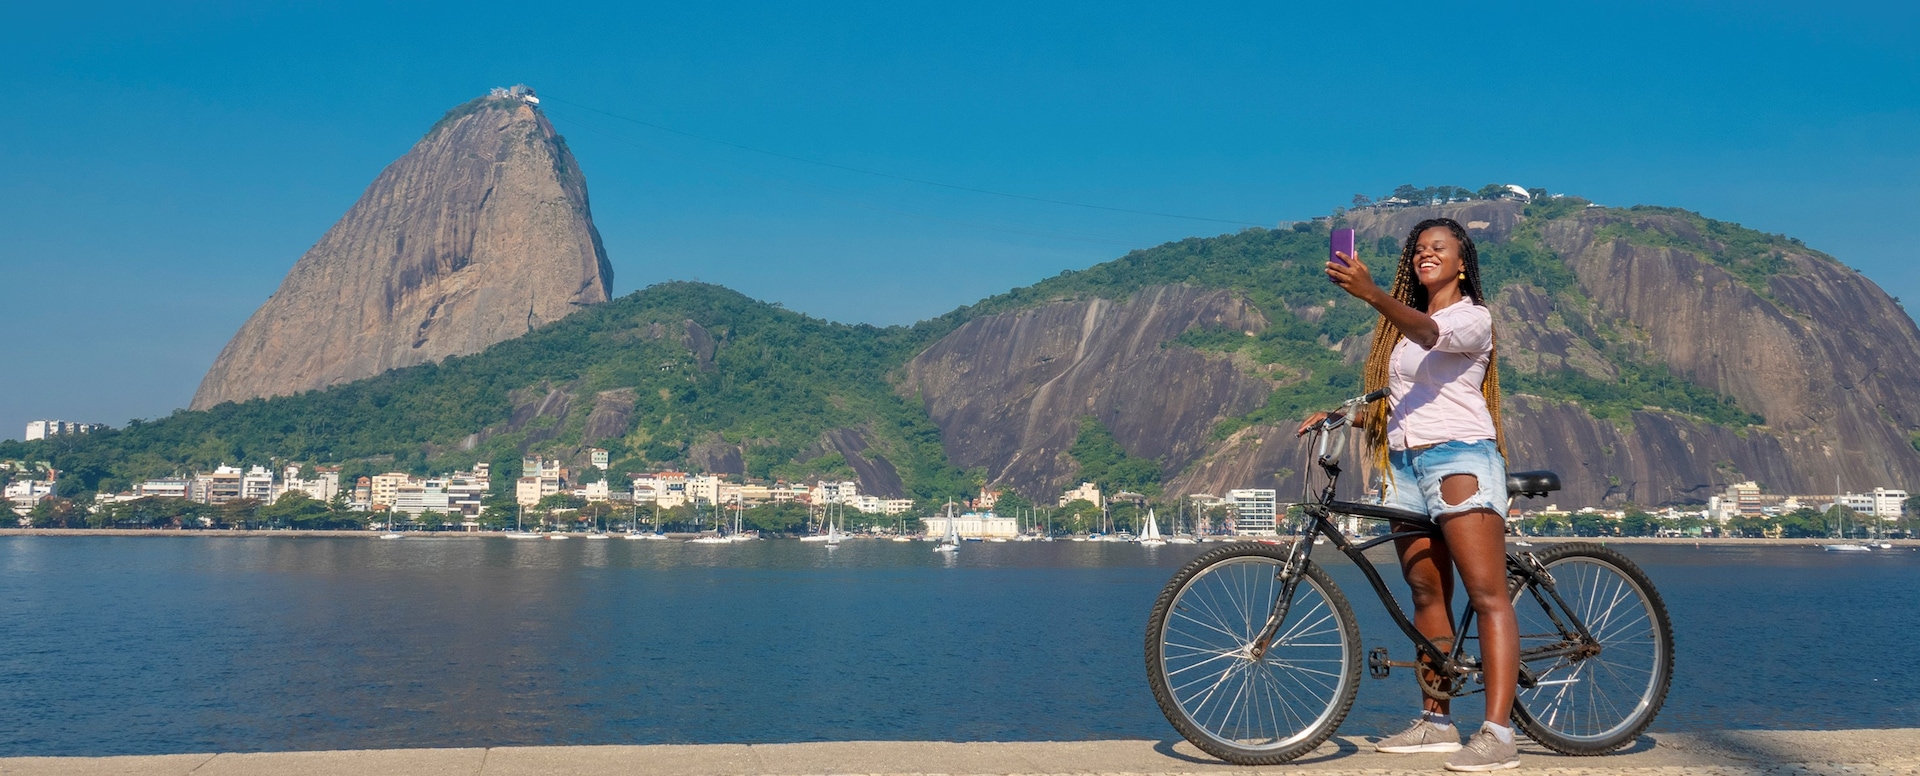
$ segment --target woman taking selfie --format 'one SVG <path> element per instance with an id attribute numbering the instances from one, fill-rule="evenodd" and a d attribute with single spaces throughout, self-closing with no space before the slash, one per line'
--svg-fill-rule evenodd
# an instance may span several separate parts
<path id="1" fill-rule="evenodd" d="M 1506 468 L 1501 440 L 1492 320 L 1484 300 L 1474 244 L 1458 222 L 1445 218 L 1420 221 L 1406 240 L 1391 291 L 1379 289 L 1358 257 L 1339 252 L 1325 267 L 1330 281 L 1380 312 L 1365 370 L 1366 389 L 1389 388 L 1389 404 L 1374 406 L 1362 420 L 1375 460 L 1384 464 L 1383 503 L 1431 516 L 1441 528 L 1440 536 L 1397 539 L 1396 548 L 1415 609 L 1415 627 L 1442 647 L 1450 645 L 1453 577 L 1457 571 L 1478 620 L 1486 706 L 1485 721 L 1462 747 L 1447 701 L 1426 698 L 1419 718 L 1407 729 L 1376 742 L 1380 752 L 1455 752 L 1446 765 L 1453 771 L 1490 771 L 1519 766 L 1509 714 L 1516 689 L 1519 646 L 1515 618 L 1506 586 L 1505 538 Z"/>

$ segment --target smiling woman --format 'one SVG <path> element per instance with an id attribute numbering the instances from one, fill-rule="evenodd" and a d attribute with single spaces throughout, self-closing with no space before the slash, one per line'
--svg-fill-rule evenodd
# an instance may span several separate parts
<path id="1" fill-rule="evenodd" d="M 1363 424 L 1384 475 L 1380 490 L 1385 504 L 1431 516 L 1441 527 L 1441 537 L 1421 535 L 1396 540 L 1396 547 L 1415 609 L 1415 625 L 1432 641 L 1450 643 L 1453 576 L 1457 569 L 1479 621 L 1487 720 L 1463 748 L 1451 720 L 1449 700 L 1427 697 L 1413 726 L 1377 742 L 1378 751 L 1392 753 L 1457 751 L 1447 764 L 1449 770 L 1482 771 L 1518 767 L 1518 755 L 1508 716 L 1516 689 L 1519 644 L 1514 612 L 1505 581 L 1506 466 L 1499 422 L 1499 398 L 1492 317 L 1485 306 L 1476 247 L 1464 228 L 1451 218 L 1433 218 L 1415 224 L 1406 241 L 1391 292 L 1379 289 L 1358 257 L 1341 252 L 1325 266 L 1330 281 L 1380 312 L 1366 369 L 1367 389 L 1388 388 L 1390 402 L 1370 411 Z"/>

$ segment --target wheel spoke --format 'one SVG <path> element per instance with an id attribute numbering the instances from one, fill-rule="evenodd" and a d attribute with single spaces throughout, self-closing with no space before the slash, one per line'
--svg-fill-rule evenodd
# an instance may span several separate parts
<path id="1" fill-rule="evenodd" d="M 1558 596 L 1534 594 L 1526 584 L 1514 592 L 1523 652 L 1547 648 L 1562 654 L 1537 658 L 1545 665 L 1532 669 L 1540 684 L 1520 692 L 1519 698 L 1538 733 L 1548 734 L 1550 746 L 1616 746 L 1641 727 L 1657 709 L 1657 693 L 1663 692 L 1668 653 L 1666 623 L 1656 612 L 1637 578 L 1609 559 L 1606 550 L 1574 550 L 1547 562 Z M 1554 628 L 1555 613 L 1565 628 Z"/>
<path id="2" fill-rule="evenodd" d="M 1257 660 L 1250 650 L 1253 639 L 1266 628 L 1287 581 L 1278 576 L 1282 563 L 1264 552 L 1224 558 L 1193 573 L 1171 600 L 1160 624 L 1158 671 L 1161 686 L 1180 717 L 1197 730 L 1196 744 L 1207 740 L 1234 750 L 1272 751 L 1305 742 L 1309 736 L 1325 734 L 1334 708 L 1350 702 L 1355 687 L 1348 653 L 1357 641 L 1350 613 L 1333 605 L 1317 576 L 1300 577 L 1288 613 Z"/>

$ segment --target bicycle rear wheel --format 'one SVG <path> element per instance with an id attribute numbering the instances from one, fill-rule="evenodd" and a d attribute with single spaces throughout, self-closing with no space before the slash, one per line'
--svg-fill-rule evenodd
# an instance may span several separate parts
<path id="1" fill-rule="evenodd" d="M 1592 543 L 1568 543 L 1533 554 L 1552 577 L 1551 591 L 1539 584 L 1520 585 L 1514 595 L 1522 661 L 1537 680 L 1533 687 L 1519 687 L 1514 710 L 1515 723 L 1537 742 L 1564 755 L 1596 755 L 1610 752 L 1635 740 L 1656 717 L 1670 686 L 1673 658 L 1672 631 L 1663 600 L 1639 567 L 1616 551 Z M 1585 625 L 1592 641 L 1580 639 L 1575 620 Z"/>
<path id="2" fill-rule="evenodd" d="M 1307 561 L 1287 615 L 1264 655 L 1254 659 L 1252 650 L 1285 584 L 1280 574 L 1288 558 L 1288 547 L 1244 542 L 1209 551 L 1189 562 L 1170 580 L 1153 607 L 1146 635 L 1146 663 L 1151 689 L 1165 716 L 1185 738 L 1207 753 L 1239 765 L 1281 764 L 1313 750 L 1328 738 L 1348 714 L 1357 692 L 1360 662 L 1359 628 L 1348 602 L 1322 569 Z"/>

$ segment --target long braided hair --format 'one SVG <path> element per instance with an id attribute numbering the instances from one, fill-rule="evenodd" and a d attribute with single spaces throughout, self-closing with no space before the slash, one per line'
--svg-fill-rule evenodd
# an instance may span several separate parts
<path id="1" fill-rule="evenodd" d="M 1434 218 L 1421 221 L 1413 227 L 1405 242 L 1390 293 L 1394 298 L 1418 310 L 1428 312 L 1428 291 L 1417 279 L 1414 272 L 1414 261 L 1420 235 L 1428 229 L 1442 227 L 1448 229 L 1460 245 L 1465 280 L 1461 282 L 1462 292 L 1475 304 L 1486 306 L 1481 284 L 1476 247 L 1461 225 L 1451 218 Z M 1368 392 L 1387 386 L 1392 351 L 1404 335 L 1383 314 L 1377 322 L 1364 372 L 1364 386 Z M 1374 463 L 1382 471 L 1387 470 L 1389 443 L 1386 432 L 1389 410 L 1385 402 L 1379 402 L 1363 412 L 1362 424 L 1368 435 L 1369 450 Z M 1505 455 L 1503 424 L 1501 418 L 1496 341 L 1481 388 L 1496 431 L 1496 446 Z"/>

